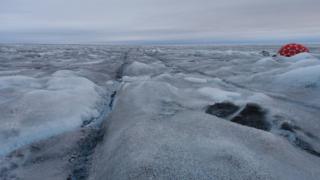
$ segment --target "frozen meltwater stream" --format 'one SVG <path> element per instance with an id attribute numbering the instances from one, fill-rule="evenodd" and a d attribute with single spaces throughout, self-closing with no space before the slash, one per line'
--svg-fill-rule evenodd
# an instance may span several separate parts
<path id="1" fill-rule="evenodd" d="M 320 47 L 316 45 L 310 46 L 312 54 L 304 53 L 290 58 L 278 57 L 264 57 L 260 52 L 264 50 L 275 53 L 278 46 L 162 46 L 158 47 L 114 46 L 39 45 L 0 45 L 0 179 L 67 179 L 89 179 L 93 180 L 114 179 L 308 179 L 318 179 L 320 172 Z"/>

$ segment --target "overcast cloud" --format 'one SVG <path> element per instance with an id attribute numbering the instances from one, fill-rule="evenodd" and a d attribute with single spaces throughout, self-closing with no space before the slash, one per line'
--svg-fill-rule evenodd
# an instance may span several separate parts
<path id="1" fill-rule="evenodd" d="M 271 42 L 294 41 L 320 41 L 320 0 L 175 0 L 57 0 L 0 0 L 0 42 L 27 43 L 100 43 L 133 42 L 230 42 Z"/>

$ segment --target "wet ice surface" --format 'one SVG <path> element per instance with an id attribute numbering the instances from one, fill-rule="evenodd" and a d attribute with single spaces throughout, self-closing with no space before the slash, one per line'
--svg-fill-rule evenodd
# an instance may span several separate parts
<path id="1" fill-rule="evenodd" d="M 263 51 L 276 52 L 277 46 L 203 46 L 141 47 L 129 46 L 25 45 L 0 45 L 0 52 L 0 179 L 186 179 L 318 179 L 320 172 L 320 53 L 319 46 L 311 45 L 311 54 L 301 54 L 291 58 L 265 57 Z"/>

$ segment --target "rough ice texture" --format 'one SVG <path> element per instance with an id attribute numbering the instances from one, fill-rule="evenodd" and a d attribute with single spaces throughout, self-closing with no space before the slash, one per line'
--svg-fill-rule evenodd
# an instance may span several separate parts
<path id="1" fill-rule="evenodd" d="M 220 102 L 224 101 L 229 100 L 239 99 L 241 95 L 239 93 L 226 91 L 216 88 L 204 87 L 198 90 L 200 93 L 202 95 L 212 99 L 213 100 L 217 102 Z"/>
<path id="2" fill-rule="evenodd" d="M 138 76 L 154 74 L 161 72 L 160 69 L 165 67 L 161 64 L 147 64 L 140 62 L 135 61 L 133 62 L 125 68 L 124 75 L 129 76 Z"/>
<path id="3" fill-rule="evenodd" d="M 99 179 L 298 179 L 316 179 L 320 171 L 319 167 L 320 161 L 311 155 L 300 151 L 285 140 L 270 133 L 234 124 L 213 116 L 209 116 L 196 110 L 186 109 L 183 105 L 189 97 L 181 91 L 177 93 L 176 89 L 163 82 L 150 81 L 142 83 L 132 83 L 121 91 L 114 110 L 105 124 L 107 136 L 105 136 L 104 143 L 97 148 L 94 157 L 90 180 Z"/>
<path id="4" fill-rule="evenodd" d="M 319 75 L 320 55 L 319 46 L 310 47 L 313 54 L 304 53 L 290 58 L 278 57 L 265 57 L 259 53 L 263 50 L 275 53 L 278 47 L 272 46 L 231 46 L 167 47 L 75 46 L 26 46 L 22 45 L 12 46 L 0 45 L 0 142 L 0 150 L 8 155 L 0 155 L 0 179 L 55 180 L 63 180 L 145 179 L 221 179 L 236 180 L 259 179 L 318 180 L 320 176 L 320 124 Z"/>
<path id="5" fill-rule="evenodd" d="M 86 78 L 75 75 L 72 71 L 58 71 L 48 77 L 40 78 L 33 78 L 25 76 L 8 76 L 0 77 L 0 84 L 1 98 L 0 111 L 2 115 L 1 119 L 0 136 L 0 140 L 1 146 L 0 155 L 7 153 L 16 148 L 29 143 L 64 132 L 73 128 L 80 127 L 83 121 L 97 118 L 101 112 L 98 106 L 102 103 L 103 98 L 98 86 Z"/>
<path id="6" fill-rule="evenodd" d="M 296 68 L 285 73 L 278 75 L 278 76 L 275 81 L 280 84 L 293 88 L 299 88 L 303 89 L 304 88 L 312 88 L 319 89 L 320 87 L 320 65 L 316 65 L 314 66 L 306 67 Z"/>

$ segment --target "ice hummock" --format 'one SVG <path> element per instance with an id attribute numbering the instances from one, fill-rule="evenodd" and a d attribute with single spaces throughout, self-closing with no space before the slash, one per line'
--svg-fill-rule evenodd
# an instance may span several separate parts
<path id="1" fill-rule="evenodd" d="M 303 67 L 294 69 L 279 75 L 277 77 L 275 80 L 276 83 L 284 85 L 288 87 L 295 88 L 302 88 L 300 89 L 307 88 L 311 88 L 318 89 L 320 85 L 320 65 L 315 65 L 313 66 Z"/>
<path id="2" fill-rule="evenodd" d="M 90 180 L 99 179 L 146 179 L 150 178 L 159 179 L 247 179 L 317 179 L 313 174 L 320 173 L 315 167 L 319 167 L 318 158 L 303 152 L 280 135 L 244 126 L 240 126 L 227 120 L 212 116 L 208 116 L 200 109 L 209 104 L 219 102 L 236 102 L 240 107 L 242 103 L 255 101 L 269 108 L 272 113 L 278 113 L 270 106 L 273 102 L 272 98 L 266 99 L 263 95 L 241 91 L 237 92 L 232 92 L 222 87 L 217 88 L 215 84 L 192 83 L 183 81 L 189 78 L 182 74 L 168 74 L 158 76 L 150 77 L 146 80 L 137 79 L 133 81 L 126 81 L 120 90 L 115 108 L 105 125 L 108 127 L 108 136 L 104 138 L 104 143 L 97 147 L 89 177 Z M 213 78 L 209 78 L 208 82 L 212 82 Z M 201 86 L 200 90 L 197 86 Z"/>
<path id="3" fill-rule="evenodd" d="M 36 78 L 25 76 L 4 76 L 0 77 L 0 93 L 1 91 L 0 108 L 1 114 L 0 141 L 1 145 L 0 156 L 22 146 L 48 137 L 62 133 L 74 128 L 81 126 L 84 121 L 97 118 L 101 114 L 104 101 L 104 93 L 102 89 L 94 83 L 86 78 L 82 77 L 72 71 L 60 70 L 47 77 Z"/>

